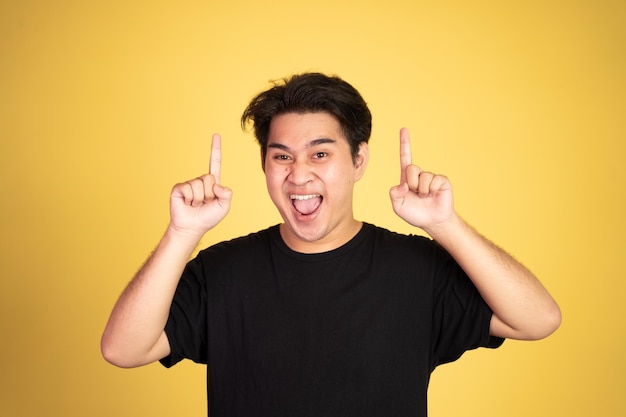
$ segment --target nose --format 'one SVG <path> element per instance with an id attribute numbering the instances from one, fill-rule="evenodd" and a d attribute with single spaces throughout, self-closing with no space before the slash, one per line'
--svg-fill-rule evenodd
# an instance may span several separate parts
<path id="1" fill-rule="evenodd" d="M 314 179 L 313 167 L 306 161 L 296 160 L 289 168 L 290 171 L 287 179 L 295 185 L 304 185 L 310 182 Z"/>

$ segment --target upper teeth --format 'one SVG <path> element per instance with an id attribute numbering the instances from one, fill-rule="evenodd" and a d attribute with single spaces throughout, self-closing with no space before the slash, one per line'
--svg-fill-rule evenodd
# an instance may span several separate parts
<path id="1" fill-rule="evenodd" d="M 300 195 L 293 194 L 289 196 L 291 197 L 289 198 L 296 200 L 305 200 L 319 197 L 319 194 Z"/>

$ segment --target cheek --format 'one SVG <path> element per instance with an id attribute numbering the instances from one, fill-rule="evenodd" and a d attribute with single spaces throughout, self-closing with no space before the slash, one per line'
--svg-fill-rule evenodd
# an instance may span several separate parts
<path id="1" fill-rule="evenodd" d="M 324 176 L 326 178 L 326 182 L 330 183 L 331 182 L 338 184 L 350 185 L 354 183 L 355 175 L 355 170 L 353 166 L 347 165 L 338 165 L 331 167 L 325 171 Z"/>
<path id="2" fill-rule="evenodd" d="M 265 174 L 266 184 L 269 191 L 276 190 L 277 188 L 281 189 L 285 178 L 288 174 L 286 168 L 282 167 L 276 168 L 278 167 L 271 168 L 265 170 Z"/>
<path id="3" fill-rule="evenodd" d="M 354 170 L 337 168 L 331 170 L 325 171 L 322 179 L 321 179 L 324 185 L 326 196 L 330 198 L 330 201 L 338 202 L 342 206 L 349 203 L 352 197 L 352 192 L 354 185 Z"/>

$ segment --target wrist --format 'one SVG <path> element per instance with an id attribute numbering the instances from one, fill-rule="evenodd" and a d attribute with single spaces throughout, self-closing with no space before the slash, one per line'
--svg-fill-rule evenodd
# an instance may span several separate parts
<path id="1" fill-rule="evenodd" d="M 174 225 L 170 223 L 167 228 L 163 239 L 174 244 L 187 247 L 192 246 L 195 248 L 200 241 L 204 234 L 203 232 L 184 229 L 179 228 Z"/>
<path id="2" fill-rule="evenodd" d="M 449 239 L 454 239 L 468 224 L 454 212 L 452 216 L 448 219 L 423 228 L 424 231 L 436 241 L 442 243 Z"/>

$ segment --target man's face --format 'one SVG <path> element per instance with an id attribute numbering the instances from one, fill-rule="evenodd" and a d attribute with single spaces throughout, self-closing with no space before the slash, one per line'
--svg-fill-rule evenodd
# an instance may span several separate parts
<path id="1" fill-rule="evenodd" d="M 274 117 L 270 125 L 264 167 L 269 194 L 285 222 L 281 227 L 281 234 L 286 243 L 294 250 L 307 253 L 329 251 L 345 243 L 357 233 L 362 224 L 353 218 L 352 201 L 354 183 L 361 178 L 368 161 L 368 149 L 365 143 L 361 144 L 356 162 L 352 157 L 349 145 L 337 120 L 327 112 L 311 113 L 288 113 Z"/>

